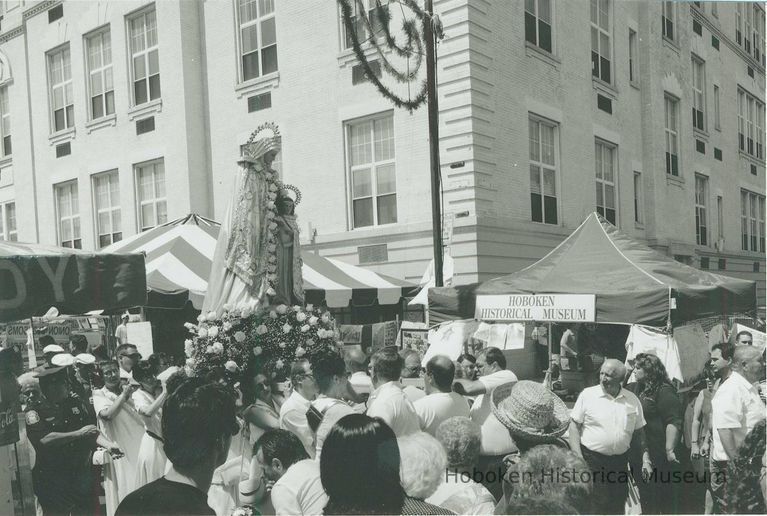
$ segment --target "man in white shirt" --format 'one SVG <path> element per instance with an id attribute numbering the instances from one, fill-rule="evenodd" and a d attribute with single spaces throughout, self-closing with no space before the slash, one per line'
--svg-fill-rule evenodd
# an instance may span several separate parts
<path id="1" fill-rule="evenodd" d="M 455 374 L 455 364 L 445 355 L 435 355 L 426 363 L 426 373 L 424 377 L 424 381 L 426 396 L 414 402 L 414 407 L 419 417 L 422 430 L 434 436 L 440 424 L 444 421 L 455 416 L 469 417 L 469 408 L 467 400 L 459 394 L 451 390 Z"/>
<path id="2" fill-rule="evenodd" d="M 731 356 L 729 344 L 718 344 L 713 347 L 711 353 L 711 362 L 722 381 L 712 400 L 712 431 L 713 435 L 710 464 L 711 470 L 711 488 L 714 505 L 712 510 L 716 515 L 725 512 L 726 508 L 724 496 L 728 463 L 737 456 L 737 450 L 750 430 L 767 415 L 755 383 L 764 379 L 765 373 L 764 356 L 760 349 L 747 345 L 737 346 Z"/>
<path id="3" fill-rule="evenodd" d="M 130 317 L 128 313 L 126 313 L 121 316 L 121 324 L 117 326 L 115 332 L 115 336 L 118 346 L 128 343 L 128 338 L 127 325 Z"/>
<path id="4" fill-rule="evenodd" d="M 404 362 L 395 346 L 387 346 L 375 352 L 371 358 L 373 385 L 375 389 L 371 394 L 368 404 L 367 415 L 371 417 L 379 417 L 391 427 L 395 434 L 399 437 L 420 431 L 420 425 L 418 417 L 412 404 L 404 393 L 400 381 L 400 377 Z"/>
<path id="5" fill-rule="evenodd" d="M 492 411 L 492 392 L 496 387 L 517 381 L 516 375 L 511 371 L 506 369 L 507 363 L 502 351 L 495 347 L 489 347 L 482 350 L 477 357 L 476 366 L 479 377 L 476 381 L 462 379 L 456 380 L 453 386 L 454 391 L 465 396 L 477 396 L 470 410 L 470 416 L 473 421 L 480 426 L 481 436 L 480 456 L 477 469 L 485 473 L 495 472 L 495 475 L 483 475 L 484 484 L 497 500 L 502 495 L 502 483 L 499 478 L 493 479 L 499 471 L 506 470 L 502 459 L 507 455 L 517 450 L 516 446 L 508 430 L 496 417 Z"/>
<path id="6" fill-rule="evenodd" d="M 317 394 L 317 387 L 309 361 L 304 358 L 293 363 L 291 370 L 291 381 L 293 388 L 293 392 L 283 404 L 280 409 L 280 428 L 294 433 L 303 444 L 308 455 L 313 458 L 315 451 L 313 433 L 308 424 L 306 413 Z"/>
<path id="7" fill-rule="evenodd" d="M 109 440 L 116 442 L 124 453 L 122 458 L 108 462 L 104 465 L 106 509 L 108 516 L 112 515 L 123 498 L 135 489 L 135 482 L 138 452 L 144 431 L 143 421 L 133 406 L 130 393 L 136 388 L 128 384 L 121 385 L 118 364 L 114 361 L 101 361 L 99 365 L 105 384 L 103 388 L 94 390 L 92 395 L 94 409 L 97 415 L 99 428 Z"/>
<path id="8" fill-rule="evenodd" d="M 354 395 L 353 400 L 355 403 L 354 408 L 355 412 L 364 413 L 366 409 L 366 403 L 370 395 L 373 390 L 372 381 L 368 373 L 368 360 L 366 355 L 359 349 L 353 347 L 345 351 L 345 361 L 347 370 L 351 375 L 349 378 L 349 386 Z"/>
<path id="9" fill-rule="evenodd" d="M 133 378 L 132 372 L 133 368 L 142 358 L 135 345 L 126 343 L 118 346 L 115 352 L 120 369 L 120 378 L 126 381 L 122 383 L 129 383 Z"/>
<path id="10" fill-rule="evenodd" d="M 344 416 L 355 413 L 354 409 L 342 399 L 349 396 L 349 383 L 343 358 L 333 350 L 312 358 L 312 368 L 319 392 L 319 396 L 310 404 L 321 418 L 315 429 L 311 418 L 307 417 L 310 426 L 315 432 L 316 461 L 320 460 L 321 452 L 324 441 L 334 424 Z"/>
<path id="11" fill-rule="evenodd" d="M 642 473 L 647 476 L 652 470 L 644 432 L 645 421 L 641 403 L 635 395 L 621 386 L 627 371 L 619 360 L 609 359 L 604 362 L 600 371 L 600 384 L 583 390 L 579 396 L 571 413 L 570 436 L 569 440 L 572 451 L 585 460 L 594 475 L 594 514 L 623 514 L 627 492 L 629 474 L 627 465 L 632 442 L 641 449 L 643 461 Z"/>
<path id="12" fill-rule="evenodd" d="M 420 384 L 421 374 L 423 369 L 421 365 L 422 357 L 415 351 L 411 349 L 402 352 L 404 363 L 402 370 L 401 377 L 403 379 L 413 380 Z M 403 391 L 412 404 L 427 395 L 424 390 L 413 384 L 410 383 L 403 386 Z"/>
<path id="13" fill-rule="evenodd" d="M 266 481 L 273 484 L 271 488 L 271 501 L 275 515 L 321 515 L 328 499 L 321 482 L 319 461 L 309 459 L 301 443 L 295 435 L 284 430 L 274 429 L 266 431 L 256 442 L 254 448 L 256 452 L 251 466 L 250 479 L 261 479 L 261 474 L 256 468 L 262 469 Z M 241 485 L 241 492 L 264 492 L 256 486 L 245 486 Z M 244 499 L 244 503 L 252 503 L 257 500 Z"/>

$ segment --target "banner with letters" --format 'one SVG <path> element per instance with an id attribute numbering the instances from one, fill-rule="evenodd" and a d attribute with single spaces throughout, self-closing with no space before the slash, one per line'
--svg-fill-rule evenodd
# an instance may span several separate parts
<path id="1" fill-rule="evenodd" d="M 504 322 L 527 321 L 550 322 L 596 322 L 596 295 L 550 294 L 539 294 L 533 295 L 523 294 L 503 295 L 477 295 L 476 299 L 475 318 L 479 320 Z"/>

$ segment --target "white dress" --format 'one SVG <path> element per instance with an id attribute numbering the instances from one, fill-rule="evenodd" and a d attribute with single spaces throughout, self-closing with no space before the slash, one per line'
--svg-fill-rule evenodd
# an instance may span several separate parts
<path id="1" fill-rule="evenodd" d="M 161 426 L 161 408 L 152 417 L 142 416 L 145 431 L 142 437 L 138 455 L 135 487 L 139 488 L 158 479 L 164 475 L 167 458 L 164 452 L 162 443 L 149 433 L 161 438 L 162 433 Z M 155 397 L 140 388 L 132 394 L 132 399 L 137 410 L 147 410 L 151 404 L 155 402 Z"/>
<path id="2" fill-rule="evenodd" d="M 107 516 L 112 516 L 120 502 L 124 497 L 135 489 L 136 471 L 141 440 L 144 433 L 143 418 L 136 412 L 131 399 L 126 399 L 110 420 L 105 420 L 99 417 L 98 424 L 100 429 L 108 439 L 118 444 L 125 455 L 119 459 L 110 461 L 104 465 L 104 482 Z M 103 410 L 110 408 L 120 396 L 104 388 L 93 390 L 93 405 L 97 415 Z"/>

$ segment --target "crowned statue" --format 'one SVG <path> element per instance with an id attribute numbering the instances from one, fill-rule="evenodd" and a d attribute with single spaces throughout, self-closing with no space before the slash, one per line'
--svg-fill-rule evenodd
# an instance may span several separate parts
<path id="1" fill-rule="evenodd" d="M 298 227 L 295 210 L 301 199 L 301 194 L 296 187 L 282 183 L 272 165 L 281 147 L 281 139 L 277 125 L 268 122 L 256 129 L 244 146 L 238 164 L 233 196 L 220 229 L 210 275 L 208 289 L 203 305 L 203 312 L 220 312 L 225 306 L 231 309 L 247 309 L 258 312 L 273 304 L 303 305 L 302 265 Z"/>

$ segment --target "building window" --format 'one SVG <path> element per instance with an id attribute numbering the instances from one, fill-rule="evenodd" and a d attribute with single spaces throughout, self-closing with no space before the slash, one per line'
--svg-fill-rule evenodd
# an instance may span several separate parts
<path id="1" fill-rule="evenodd" d="M 615 160 L 616 148 L 610 145 L 600 141 L 595 141 L 595 147 L 596 181 L 596 206 L 597 212 L 614 225 L 617 225 L 616 211 L 615 164 Z"/>
<path id="2" fill-rule="evenodd" d="M 705 246 L 708 245 L 708 233 L 707 210 L 708 180 L 706 177 L 695 174 L 695 213 L 696 235 L 696 244 Z"/>
<path id="3" fill-rule="evenodd" d="M 144 231 L 167 222 L 167 204 L 165 182 L 164 160 L 135 165 L 136 173 L 139 220 L 139 231 Z"/>
<path id="4" fill-rule="evenodd" d="M 17 241 L 18 239 L 16 219 L 16 211 L 14 202 L 10 202 L 0 206 L 0 240 L 11 241 Z"/>
<path id="5" fill-rule="evenodd" d="M 705 131 L 705 66 L 703 61 L 693 57 L 692 60 L 692 76 L 693 98 L 692 116 L 693 120 L 693 127 L 701 131 Z"/>
<path id="6" fill-rule="evenodd" d="M 610 39 L 609 4 L 609 0 L 591 0 L 591 42 L 592 76 L 611 84 L 611 62 Z"/>
<path id="7" fill-rule="evenodd" d="M 72 84 L 70 50 L 68 45 L 48 55 L 48 67 L 50 86 L 54 132 L 60 131 L 74 126 L 73 88 Z"/>
<path id="8" fill-rule="evenodd" d="M 352 227 L 356 228 L 397 223 L 397 209 L 395 153 L 393 117 L 390 113 L 388 116 L 347 124 L 348 151 L 350 167 L 349 171 L 351 187 Z"/>
<path id="9" fill-rule="evenodd" d="M 238 0 L 238 14 L 241 72 L 242 80 L 246 81 L 278 71 L 276 32 L 276 21 L 274 11 L 274 0 Z"/>
<path id="10" fill-rule="evenodd" d="M 525 40 L 548 52 L 552 52 L 552 23 L 551 0 L 525 0 Z"/>
<path id="11" fill-rule="evenodd" d="M 710 2 L 711 8 L 711 13 L 714 17 L 718 18 L 718 9 L 717 2 L 713 1 L 715 2 Z"/>
<path id="12" fill-rule="evenodd" d="M 741 194 L 742 248 L 747 251 L 765 252 L 765 196 L 742 189 Z"/>
<path id="13" fill-rule="evenodd" d="M 666 94 L 664 102 L 665 118 L 665 139 L 666 141 L 665 150 L 666 173 L 671 175 L 679 177 L 678 150 L 678 100 Z"/>
<path id="14" fill-rule="evenodd" d="M 724 225 L 723 204 L 723 200 L 722 196 L 717 196 L 717 238 L 718 242 L 721 242 L 724 237 Z M 719 251 L 722 251 L 720 243 L 720 248 Z"/>
<path id="15" fill-rule="evenodd" d="M 675 16 L 675 1 L 662 1 L 662 35 L 671 41 L 675 40 L 674 30 Z"/>
<path id="16" fill-rule="evenodd" d="M 90 100 L 90 115 L 92 120 L 113 114 L 115 110 L 114 101 L 114 93 L 112 67 L 111 44 L 111 36 L 109 30 L 105 30 L 86 38 L 86 43 L 88 74 L 88 85 Z"/>
<path id="17" fill-rule="evenodd" d="M 387 3 L 380 0 L 362 0 L 363 3 L 367 2 L 368 9 L 366 14 L 373 32 L 372 36 L 369 32 L 364 20 L 358 10 L 358 2 L 353 0 L 352 4 L 353 14 L 352 23 L 359 43 L 362 44 L 373 37 L 377 37 L 382 35 L 384 19 L 384 14 L 388 13 L 389 7 Z M 352 48 L 353 44 L 351 34 L 346 30 L 346 26 L 342 18 L 341 23 L 343 38 L 344 49 Z"/>
<path id="18" fill-rule="evenodd" d="M 93 182 L 96 216 L 98 244 L 99 248 L 105 247 L 122 239 L 120 199 L 119 186 L 119 178 L 117 170 L 97 175 L 93 177 Z"/>
<path id="19" fill-rule="evenodd" d="M 558 216 L 556 180 L 557 170 L 556 139 L 557 125 L 530 115 L 529 122 L 529 148 L 531 195 L 531 218 L 533 222 L 539 222 L 549 224 L 558 224 Z"/>
<path id="20" fill-rule="evenodd" d="M 720 122 L 720 90 L 718 86 L 714 84 L 714 101 L 715 129 L 719 130 L 721 129 Z"/>
<path id="21" fill-rule="evenodd" d="M 765 109 L 764 105 L 751 95 L 740 89 L 738 91 L 738 133 L 739 149 L 757 158 L 764 158 L 764 123 Z"/>
<path id="22" fill-rule="evenodd" d="M 134 105 L 139 105 L 161 97 L 159 62 L 159 49 L 158 45 L 156 11 L 152 8 L 128 19 L 130 38 L 131 66 L 131 73 L 133 85 L 133 99 Z"/>
<path id="23" fill-rule="evenodd" d="M 759 5 L 755 3 L 753 6 L 754 19 L 753 28 L 753 54 L 755 59 L 763 65 L 764 65 L 764 51 L 763 51 L 765 43 L 765 13 Z"/>
<path id="24" fill-rule="evenodd" d="M 629 29 L 629 78 L 631 83 L 638 81 L 638 62 L 637 39 L 637 35 L 636 31 Z"/>
<path id="25" fill-rule="evenodd" d="M 744 19 L 743 42 L 743 46 L 747 53 L 751 54 L 751 38 L 753 22 L 753 11 L 749 7 L 749 3 L 741 3 L 741 5 L 745 11 L 743 18 Z"/>
<path id="26" fill-rule="evenodd" d="M 643 224 L 643 190 L 641 173 L 635 171 L 633 179 L 634 195 L 634 213 L 635 223 L 639 224 Z"/>
<path id="27" fill-rule="evenodd" d="M 743 4 L 739 2 L 736 5 L 736 43 L 742 46 L 743 40 Z"/>
<path id="28" fill-rule="evenodd" d="M 10 156 L 12 153 L 10 113 L 8 86 L 0 88 L 0 136 L 2 144 L 0 147 L 0 152 L 3 157 Z"/>
<path id="29" fill-rule="evenodd" d="M 55 186 L 57 219 L 59 220 L 59 245 L 63 247 L 82 249 L 79 207 L 77 182 L 73 181 Z"/>

